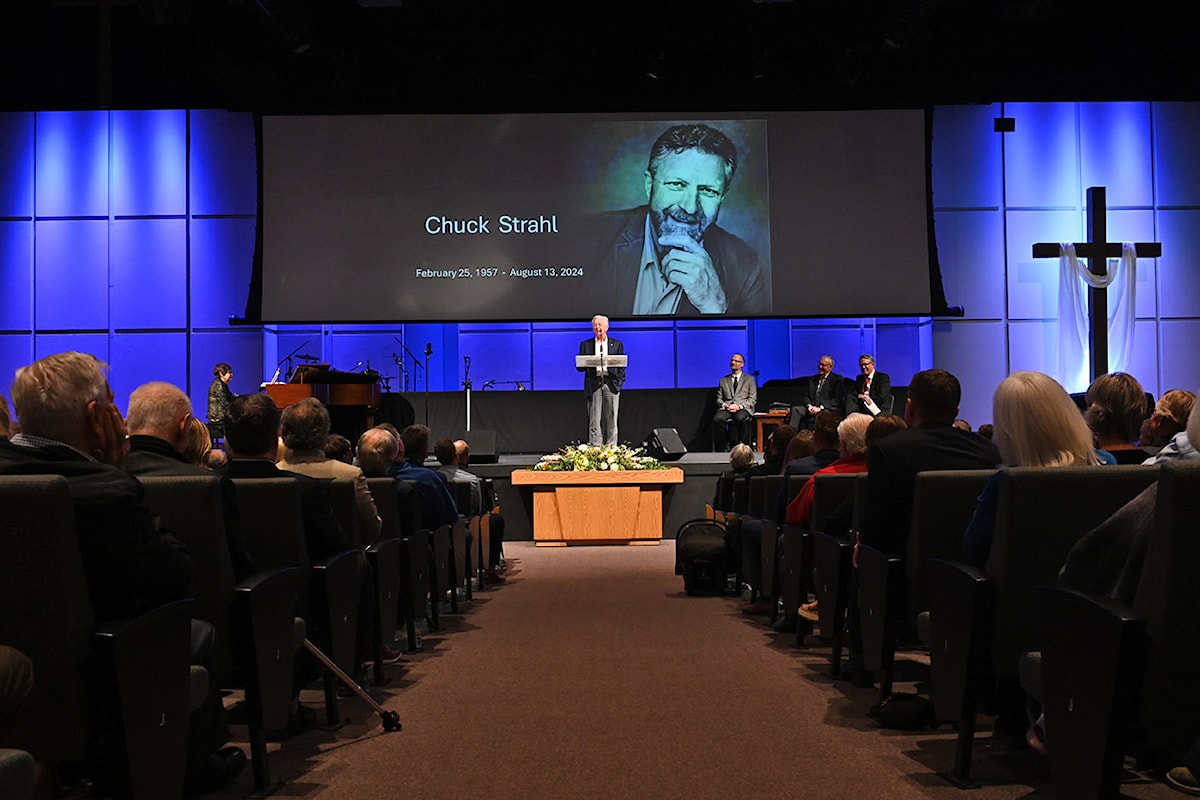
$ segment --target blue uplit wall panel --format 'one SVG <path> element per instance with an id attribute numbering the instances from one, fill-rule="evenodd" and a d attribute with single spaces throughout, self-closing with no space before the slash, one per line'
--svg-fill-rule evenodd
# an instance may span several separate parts
<path id="1" fill-rule="evenodd" d="M 461 390 L 465 375 L 464 356 L 471 359 L 470 375 L 474 390 L 481 390 L 486 381 L 497 381 L 496 390 L 516 389 L 514 381 L 521 381 L 527 390 L 531 386 L 533 371 L 531 338 L 527 324 L 516 329 L 504 330 L 480 330 L 473 332 L 459 332 L 459 348 L 457 388 Z M 533 388 L 543 388 L 535 383 Z"/>
<path id="2" fill-rule="evenodd" d="M 213 367 L 219 362 L 229 363 L 235 371 L 229 386 L 235 394 L 257 393 L 263 370 L 263 335 L 257 327 L 216 332 L 194 332 L 190 337 L 189 395 L 192 401 L 194 414 L 203 419 L 207 413 L 207 390 L 214 376 Z"/>
<path id="3" fill-rule="evenodd" d="M 1000 210 L 980 210 L 976 211 L 940 211 L 935 213 L 938 255 L 941 268 L 943 286 L 948 305 L 964 307 L 967 319 L 998 319 L 1003 317 L 1005 296 L 1004 233 L 1004 216 Z"/>
<path id="4" fill-rule="evenodd" d="M 1151 156 L 1150 111 L 1148 102 L 1127 103 L 1082 103 L 1079 107 L 1081 185 L 1085 188 L 1092 186 L 1106 186 L 1108 206 L 1150 206 L 1153 202 L 1153 165 Z"/>
<path id="5" fill-rule="evenodd" d="M 104 333 L 61 333 L 37 333 L 33 338 L 33 360 L 37 360 L 53 354 L 69 351 L 88 352 L 105 363 L 110 363 L 109 336 Z"/>
<path id="6" fill-rule="evenodd" d="M 36 127 L 36 215 L 40 217 L 84 216 L 107 216 L 109 212 L 109 113 L 100 111 L 50 112 L 37 114 Z"/>
<path id="7" fill-rule="evenodd" d="M 243 316 L 251 278 L 255 231 L 255 221 L 251 219 L 205 219 L 191 221 L 191 267 L 190 283 L 192 316 L 191 323 L 195 328 L 227 327 L 230 315 Z"/>
<path id="8" fill-rule="evenodd" d="M 0 296 L 3 300 L 0 304 L 0 330 L 23 330 L 28 331 L 32 329 L 32 303 L 31 299 L 32 279 L 32 240 L 33 226 L 31 222 L 0 222 Z"/>
<path id="9" fill-rule="evenodd" d="M 257 210 L 257 168 L 253 121 L 250 114 L 218 110 L 190 111 L 191 133 L 191 213 L 195 215 L 228 214 L 255 215 Z"/>
<path id="10" fill-rule="evenodd" d="M 790 376 L 792 372 L 792 356 L 790 344 L 791 319 L 769 319 L 767 320 L 746 320 L 746 327 L 749 340 L 747 358 L 763 376 Z M 821 325 L 822 320 L 813 320 L 812 324 Z"/>
<path id="11" fill-rule="evenodd" d="M 318 328 L 287 328 L 280 326 L 275 336 L 275 358 L 271 359 L 269 353 L 265 353 L 263 358 L 261 378 L 255 373 L 244 372 L 243 379 L 256 382 L 270 380 L 277 366 L 282 369 L 280 380 L 286 380 L 291 370 L 308 363 L 327 363 L 328 357 L 325 351 L 322 331 Z M 314 358 L 300 358 L 307 355 Z"/>
<path id="12" fill-rule="evenodd" d="M 108 237 L 109 223 L 105 220 L 44 221 L 37 223 L 35 246 L 35 322 L 39 330 L 108 329 Z"/>
<path id="13" fill-rule="evenodd" d="M 187 319 L 187 225 L 184 219 L 118 220 L 111 225 L 111 284 L 112 326 L 117 329 L 134 328 L 185 328 Z"/>
<path id="14" fill-rule="evenodd" d="M 558 390 L 579 389 L 582 397 L 583 375 L 575 369 L 575 357 L 579 351 L 580 343 L 593 334 L 586 323 L 565 324 L 547 323 L 535 323 L 533 329 L 533 375 L 536 388 L 540 390 Z M 624 342 L 624 335 L 614 330 L 613 335 Z"/>
<path id="15" fill-rule="evenodd" d="M 613 328 L 609 334 L 622 341 L 629 359 L 625 387 L 633 389 L 656 388 L 668 388 L 679 386 L 707 385 L 702 382 L 693 384 L 694 374 L 687 369 L 696 365 L 681 357 L 677 359 L 675 348 L 675 334 L 672 329 L 631 323 L 621 323 Z M 670 368 L 674 363 L 679 373 L 678 384 Z M 720 374 L 727 373 L 728 357 L 727 353 L 723 359 L 725 368 Z M 680 350 L 685 335 L 680 332 Z"/>
<path id="16" fill-rule="evenodd" d="M 824 355 L 831 355 L 835 362 L 834 373 L 851 378 L 858 374 L 857 358 L 863 351 L 863 328 L 857 324 L 832 324 L 820 327 L 795 327 L 791 334 L 791 348 L 793 359 L 791 374 L 773 377 L 800 377 L 816 374 L 818 361 Z M 870 340 L 874 340 L 874 330 Z"/>
<path id="17" fill-rule="evenodd" d="M 960 406 L 960 416 L 970 422 L 974 428 L 992 420 L 992 398 L 995 388 L 1007 375 L 1007 340 L 1005 324 L 998 321 L 979 322 L 969 321 L 940 321 L 933 324 L 933 339 L 937 357 L 937 366 L 952 373 L 958 378 L 963 389 L 963 397 Z"/>
<path id="18" fill-rule="evenodd" d="M 1142 383 L 1145 390 L 1151 392 L 1157 397 L 1161 392 L 1161 372 L 1158 360 L 1158 346 L 1156 325 L 1153 320 L 1140 320 L 1135 323 L 1133 350 L 1126 370 Z M 1109 368 L 1115 370 L 1118 366 L 1114 364 Z"/>
<path id="19" fill-rule="evenodd" d="M 1055 319 L 1044 321 L 1011 321 L 1008 330 L 1009 341 L 1010 371 L 1029 370 L 1043 372 L 1052 376 L 1056 374 L 1056 360 L 1058 327 Z"/>
<path id="20" fill-rule="evenodd" d="M 1077 154 L 1076 105 L 1072 103 L 1004 103 L 1005 115 L 1016 118 L 1016 131 L 1005 135 L 1005 200 L 1008 207 L 1048 207 L 1075 206 L 1080 203 L 1081 194 L 1078 187 Z"/>
<path id="21" fill-rule="evenodd" d="M 1002 135 L 993 131 L 993 119 L 1000 115 L 1000 104 L 991 105 L 938 107 L 934 113 L 932 148 L 935 167 L 932 178 L 934 208 L 999 208 L 1002 203 L 1001 154 Z"/>
<path id="22" fill-rule="evenodd" d="M 1162 366 L 1161 391 L 1178 388 L 1194 392 L 1200 391 L 1200 360 L 1196 356 L 1196 342 L 1200 341 L 1200 319 L 1188 320 L 1164 320 L 1161 324 L 1161 352 Z"/>
<path id="23" fill-rule="evenodd" d="M 27 112 L 0 113 L 0 217 L 31 217 L 33 213 L 34 157 L 34 114 Z"/>
<path id="24" fill-rule="evenodd" d="M 1155 175 L 1157 182 L 1157 202 L 1163 206 L 1200 206 L 1200 159 L 1196 158 L 1197 147 L 1200 142 L 1200 103 L 1153 103 Z"/>
<path id="25" fill-rule="evenodd" d="M 1156 240 L 1154 212 L 1148 208 L 1144 210 L 1118 210 L 1107 212 L 1108 240 L 1114 242 L 1118 241 L 1151 242 Z M 1154 317 L 1157 309 L 1156 295 L 1157 289 L 1156 259 L 1142 258 L 1136 262 L 1136 317 L 1141 318 Z M 1110 310 L 1117 297 L 1116 291 L 1108 291 Z"/>
<path id="26" fill-rule="evenodd" d="M 112 214 L 117 215 L 182 215 L 186 213 L 187 183 L 187 114 L 181 110 L 112 112 Z"/>
<path id="27" fill-rule="evenodd" d="M 124 411 L 128 411 L 128 399 L 131 392 L 139 386 L 150 381 L 166 381 L 186 390 L 187 386 L 188 366 L 187 358 L 188 350 L 187 333 L 183 332 L 171 333 L 128 333 L 114 337 L 110 347 L 111 372 L 110 383 L 119 407 Z"/>
<path id="28" fill-rule="evenodd" d="M 876 332 L 876 349 L 874 353 L 878 370 L 889 374 L 893 385 L 906 387 L 912 375 L 919 371 L 933 366 L 932 333 L 932 323 L 927 320 L 923 323 L 915 319 L 896 320 L 882 319 L 877 321 Z"/>
<path id="29" fill-rule="evenodd" d="M 31 363 L 33 339 L 29 334 L 0 334 L 0 392 L 10 403 L 11 409 L 11 395 L 10 388 L 17 369 Z"/>
<path id="30" fill-rule="evenodd" d="M 403 383 L 399 369 L 392 357 L 392 353 L 398 353 L 400 348 L 391 335 L 384 333 L 350 332 L 336 326 L 329 340 L 329 353 L 330 363 L 339 370 L 354 371 L 362 371 L 369 367 L 388 379 L 387 386 L 392 390 L 403 389 Z"/>
<path id="31" fill-rule="evenodd" d="M 1008 317 L 1014 319 L 1057 318 L 1058 276 L 1058 262 L 1057 258 L 1037 259 L 1032 258 L 1032 243 L 1039 242 L 1081 241 L 1083 234 L 1082 212 L 1071 210 L 1056 211 L 1008 211 L 1007 216 Z"/>
<path id="32" fill-rule="evenodd" d="M 748 354 L 748 335 L 745 328 L 734 327 L 705 329 L 698 327 L 681 328 L 677 332 L 677 350 L 666 355 L 671 360 L 659 361 L 657 356 L 631 350 L 630 345 L 626 345 L 627 352 L 631 352 L 631 359 L 636 359 L 643 370 L 655 370 L 658 364 L 675 365 L 677 385 L 683 387 L 715 387 L 722 376 L 729 374 L 730 357 L 734 352 L 742 353 L 746 358 L 745 371 L 752 373 L 756 370 L 760 371 L 759 381 L 763 382 L 773 376 L 765 372 Z"/>
<path id="33" fill-rule="evenodd" d="M 1200 223 L 1200 209 L 1182 210 L 1159 210 L 1158 215 L 1159 234 L 1163 245 L 1163 255 L 1159 258 L 1160 314 L 1165 318 L 1193 317 L 1200 316 Z M 1193 361 L 1195 343 L 1193 339 Z"/>

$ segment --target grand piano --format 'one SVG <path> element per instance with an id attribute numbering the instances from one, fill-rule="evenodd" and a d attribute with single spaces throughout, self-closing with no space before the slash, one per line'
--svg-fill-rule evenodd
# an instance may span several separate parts
<path id="1" fill-rule="evenodd" d="M 328 363 L 302 365 L 296 368 L 288 383 L 265 383 L 262 388 L 281 410 L 308 397 L 316 397 L 330 410 L 333 431 L 342 434 L 354 442 L 362 432 L 375 424 L 375 416 L 379 412 L 381 400 L 380 377 L 376 371 L 356 372 L 344 372 L 331 368 Z"/>

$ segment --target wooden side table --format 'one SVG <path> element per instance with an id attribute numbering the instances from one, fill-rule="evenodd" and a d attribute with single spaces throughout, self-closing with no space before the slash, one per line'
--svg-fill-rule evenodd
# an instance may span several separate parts
<path id="1" fill-rule="evenodd" d="M 758 449 L 761 453 L 766 451 L 766 434 L 771 430 L 785 423 L 790 411 L 786 410 L 775 410 L 766 412 L 758 412 L 753 415 L 755 420 L 756 428 L 756 440 Z"/>

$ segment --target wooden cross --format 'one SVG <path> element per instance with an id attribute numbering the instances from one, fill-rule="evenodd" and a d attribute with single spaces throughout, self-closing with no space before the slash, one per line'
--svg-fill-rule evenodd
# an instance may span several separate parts
<path id="1" fill-rule="evenodd" d="M 1091 275 L 1106 275 L 1106 259 L 1122 257 L 1122 244 L 1107 242 L 1106 217 L 1106 189 L 1102 185 L 1087 188 L 1087 241 L 1074 244 L 1077 256 L 1087 259 L 1088 269 Z M 1089 337 L 1092 381 L 1109 371 L 1108 352 L 1107 300 L 1106 289 L 1089 287 L 1088 297 Z M 1035 243 L 1032 247 L 1033 258 L 1059 258 L 1061 253 L 1061 243 Z M 1161 243 L 1135 243 L 1136 256 L 1148 258 L 1161 257 Z"/>

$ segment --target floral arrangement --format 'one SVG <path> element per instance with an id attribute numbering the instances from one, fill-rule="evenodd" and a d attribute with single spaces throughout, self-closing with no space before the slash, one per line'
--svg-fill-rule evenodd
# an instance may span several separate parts
<path id="1" fill-rule="evenodd" d="M 651 456 L 644 455 L 643 449 L 634 449 L 627 445 L 592 445 L 581 443 L 566 446 L 555 453 L 543 456 L 532 469 L 542 471 L 592 471 L 661 470 L 669 468 Z"/>

